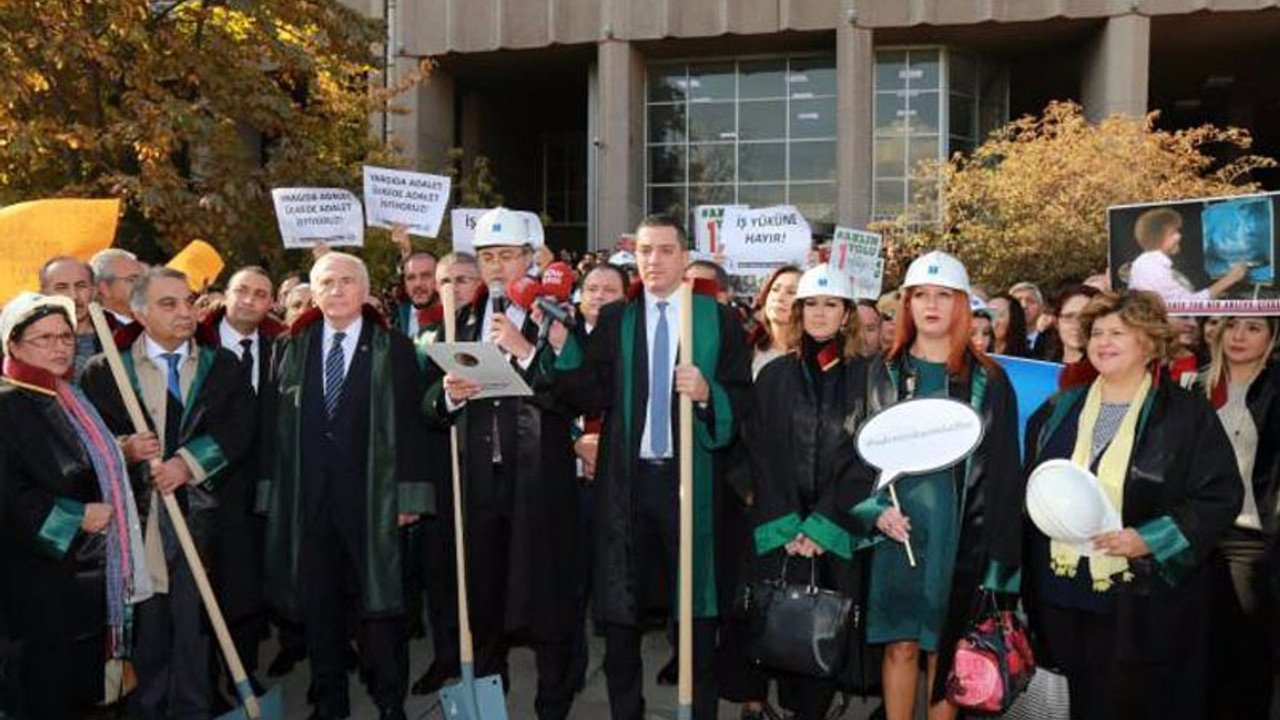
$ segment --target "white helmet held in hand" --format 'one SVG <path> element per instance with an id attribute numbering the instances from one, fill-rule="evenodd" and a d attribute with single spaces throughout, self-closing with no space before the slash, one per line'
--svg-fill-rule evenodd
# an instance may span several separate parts
<path id="1" fill-rule="evenodd" d="M 970 293 L 969 276 L 964 266 L 957 258 L 944 252 L 935 250 L 921 256 L 912 262 L 907 271 L 902 287 L 907 288 L 928 285 L 943 287 Z"/>
<path id="2" fill-rule="evenodd" d="M 798 300 L 810 297 L 829 296 L 841 298 L 851 302 L 855 301 L 852 287 L 847 277 L 842 273 L 835 270 L 828 264 L 824 263 L 807 270 L 802 276 L 798 284 L 795 298 Z"/>

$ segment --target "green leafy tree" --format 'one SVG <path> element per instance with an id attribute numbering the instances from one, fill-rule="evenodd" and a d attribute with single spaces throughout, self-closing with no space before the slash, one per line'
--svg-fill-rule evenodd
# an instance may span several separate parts
<path id="1" fill-rule="evenodd" d="M 1051 287 L 1068 280 L 1078 280 L 1105 269 L 1108 255 L 1107 208 L 1114 205 L 1240 194 L 1259 191 L 1251 177 L 1253 170 L 1275 166 L 1274 160 L 1247 153 L 1253 140 L 1245 129 L 1204 126 L 1172 132 L 1156 129 L 1157 112 L 1141 117 L 1115 115 L 1093 124 L 1086 119 L 1079 104 L 1054 101 L 1038 116 L 1027 116 L 1008 123 L 971 154 L 956 154 L 947 162 L 921 166 L 919 174 L 931 181 L 908 215 L 875 228 L 887 234 L 889 251 L 887 274 L 899 278 L 909 260 L 924 249 L 942 248 L 963 259 L 974 280 L 991 288 L 1005 288 L 1019 280 L 1031 279 Z"/>

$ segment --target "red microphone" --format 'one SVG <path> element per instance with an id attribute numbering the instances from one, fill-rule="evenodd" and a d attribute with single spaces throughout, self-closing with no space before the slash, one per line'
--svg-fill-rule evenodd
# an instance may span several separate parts
<path id="1" fill-rule="evenodd" d="M 542 290 L 541 295 L 552 298 L 561 303 L 568 302 L 572 295 L 576 279 L 574 272 L 570 266 L 562 262 L 553 262 L 544 269 L 542 276 Z"/>
<path id="2" fill-rule="evenodd" d="M 510 301 L 527 312 L 533 307 L 538 296 L 544 294 L 541 284 L 535 279 L 527 276 L 523 276 L 509 283 L 506 288 L 506 295 Z"/>

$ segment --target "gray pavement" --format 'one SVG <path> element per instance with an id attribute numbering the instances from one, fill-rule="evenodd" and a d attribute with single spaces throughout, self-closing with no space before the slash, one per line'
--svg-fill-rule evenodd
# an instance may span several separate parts
<path id="1" fill-rule="evenodd" d="M 670 656 L 670 645 L 664 633 L 655 630 L 644 637 L 642 647 L 646 685 L 645 692 L 649 715 L 655 718 L 676 718 L 675 687 L 657 686 L 654 675 Z M 604 653 L 603 638 L 592 637 L 590 645 L 590 657 L 586 687 L 576 698 L 570 716 L 570 720 L 608 720 L 609 712 L 604 674 L 601 665 Z M 510 657 L 511 688 L 507 700 L 510 720 L 536 720 L 533 708 L 536 679 L 533 652 L 524 648 L 515 648 Z M 306 720 L 310 709 L 305 701 L 310 669 L 304 660 L 286 677 L 268 681 L 268 685 L 280 685 L 285 699 L 286 717 L 290 720 Z M 406 709 L 410 720 L 442 720 L 444 716 L 437 694 L 423 697 L 410 696 Z M 377 719 L 377 712 L 356 675 L 351 676 L 352 718 L 356 720 Z M 420 676 L 431 663 L 430 640 L 414 640 L 410 646 L 410 683 Z M 866 720 L 879 702 L 854 701 L 844 716 L 845 720 Z M 739 716 L 740 706 L 722 701 L 719 720 L 736 720 Z M 277 650 L 274 642 L 263 643 L 259 667 L 264 671 Z"/>

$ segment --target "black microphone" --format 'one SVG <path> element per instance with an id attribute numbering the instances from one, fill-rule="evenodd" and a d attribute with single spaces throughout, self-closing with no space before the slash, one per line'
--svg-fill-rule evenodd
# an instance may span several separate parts
<path id="1" fill-rule="evenodd" d="M 500 281 L 495 281 L 488 286 L 490 296 L 495 314 L 505 314 L 509 303 L 506 293 L 505 284 Z"/>
<path id="2" fill-rule="evenodd" d="M 557 321 L 569 329 L 573 327 L 575 320 L 570 308 L 560 303 L 552 296 L 544 296 L 536 297 L 535 305 L 542 311 L 543 315 L 538 331 L 537 342 L 537 347 L 541 348 L 547 340 L 552 324 Z"/>

